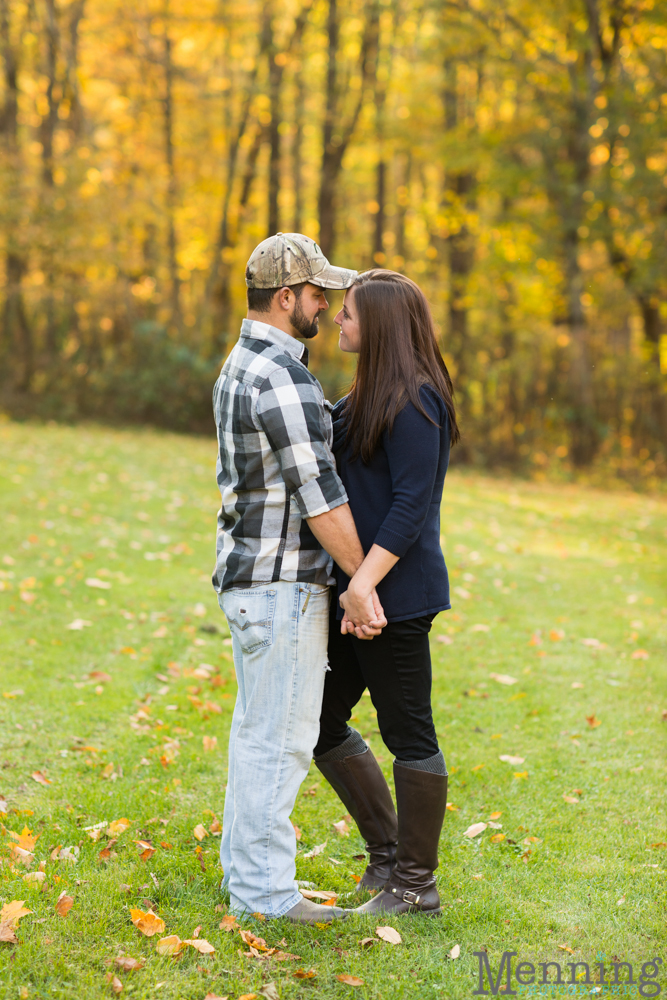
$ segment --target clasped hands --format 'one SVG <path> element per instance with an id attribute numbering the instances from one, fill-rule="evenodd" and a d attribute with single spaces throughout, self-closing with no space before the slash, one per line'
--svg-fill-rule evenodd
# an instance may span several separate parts
<path id="1" fill-rule="evenodd" d="M 387 622 L 375 588 L 360 587 L 355 584 L 354 577 L 345 592 L 340 595 L 339 602 L 344 612 L 344 616 L 341 622 L 341 634 L 352 634 L 363 640 L 370 640 L 381 633 Z"/>

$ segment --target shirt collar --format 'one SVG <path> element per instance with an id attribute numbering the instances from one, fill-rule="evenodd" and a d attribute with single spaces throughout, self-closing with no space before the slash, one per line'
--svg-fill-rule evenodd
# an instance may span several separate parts
<path id="1" fill-rule="evenodd" d="M 284 351 L 303 363 L 308 368 L 309 353 L 306 346 L 288 334 L 268 324 L 246 318 L 242 320 L 241 333 L 242 337 L 259 340 L 281 347 Z"/>

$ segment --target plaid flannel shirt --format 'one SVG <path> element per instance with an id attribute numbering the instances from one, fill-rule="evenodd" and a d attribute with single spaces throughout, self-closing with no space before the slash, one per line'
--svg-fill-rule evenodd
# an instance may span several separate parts
<path id="1" fill-rule="evenodd" d="M 216 591 L 281 580 L 333 585 L 332 561 L 314 537 L 305 519 L 324 513 L 347 502 L 347 495 L 336 470 L 331 448 L 333 437 L 330 403 L 325 400 L 319 381 L 306 368 L 308 355 L 305 346 L 283 332 L 262 322 L 243 320 L 240 338 L 225 362 L 215 386 L 213 400 L 218 438 L 217 480 L 221 495 L 217 537 L 217 561 L 212 581 Z"/>

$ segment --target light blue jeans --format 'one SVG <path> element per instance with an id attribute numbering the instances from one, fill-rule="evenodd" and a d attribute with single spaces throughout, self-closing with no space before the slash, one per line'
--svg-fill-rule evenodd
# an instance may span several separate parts
<path id="1" fill-rule="evenodd" d="M 317 739 L 327 659 L 329 588 L 320 584 L 279 582 L 223 592 L 218 599 L 230 626 L 238 688 L 230 735 L 228 783 L 225 800 L 220 855 L 232 912 L 259 912 L 271 917 L 280 917 L 302 899 L 295 881 L 296 837 L 290 818 L 300 786 L 308 771 Z"/>

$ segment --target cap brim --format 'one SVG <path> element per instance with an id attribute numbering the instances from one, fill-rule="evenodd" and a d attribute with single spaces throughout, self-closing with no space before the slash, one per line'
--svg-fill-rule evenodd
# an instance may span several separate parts
<path id="1" fill-rule="evenodd" d="M 350 287 L 359 273 L 357 271 L 340 268 L 327 263 L 317 275 L 307 278 L 308 282 L 322 288 L 337 289 L 346 289 Z"/>

